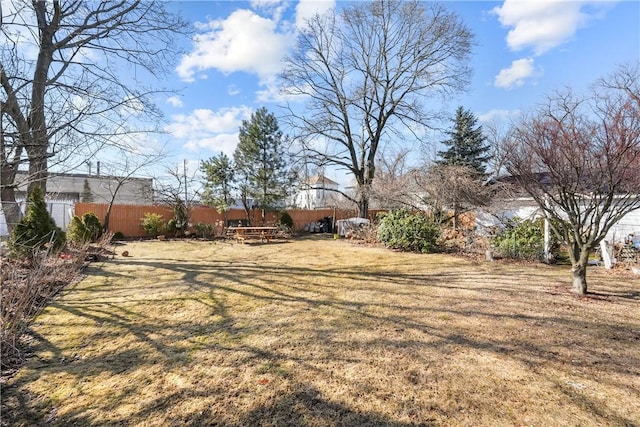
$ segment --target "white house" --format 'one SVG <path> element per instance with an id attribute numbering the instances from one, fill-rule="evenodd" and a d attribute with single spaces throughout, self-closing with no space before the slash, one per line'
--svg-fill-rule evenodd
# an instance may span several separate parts
<path id="1" fill-rule="evenodd" d="M 338 194 L 334 191 L 339 189 L 339 184 L 335 182 L 323 175 L 319 174 L 312 177 L 301 185 L 301 187 L 294 198 L 294 204 L 297 208 L 304 209 L 314 209 L 324 207 L 331 206 L 337 198 Z"/>

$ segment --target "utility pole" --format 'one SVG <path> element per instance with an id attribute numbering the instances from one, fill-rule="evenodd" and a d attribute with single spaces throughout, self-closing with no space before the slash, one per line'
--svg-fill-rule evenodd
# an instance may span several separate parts
<path id="1" fill-rule="evenodd" d="M 188 197 L 187 199 L 188 194 L 187 185 L 187 161 L 185 158 L 183 161 L 184 181 L 185 201 L 184 199 L 185 206 L 186 208 Z"/>

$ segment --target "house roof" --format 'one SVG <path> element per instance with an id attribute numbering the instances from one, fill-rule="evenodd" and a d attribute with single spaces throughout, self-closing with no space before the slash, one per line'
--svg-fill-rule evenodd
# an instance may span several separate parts
<path id="1" fill-rule="evenodd" d="M 323 175 L 316 175 L 312 177 L 305 183 L 308 185 L 317 185 L 319 184 L 332 186 L 337 185 L 339 184 Z"/>

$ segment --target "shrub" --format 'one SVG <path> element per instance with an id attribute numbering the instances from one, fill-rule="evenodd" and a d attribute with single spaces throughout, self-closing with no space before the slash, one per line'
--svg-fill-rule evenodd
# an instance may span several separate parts
<path id="1" fill-rule="evenodd" d="M 437 240 L 440 234 L 440 230 L 438 224 L 432 219 L 421 213 L 414 213 L 406 209 L 395 210 L 382 216 L 377 231 L 378 240 L 388 247 L 405 251 L 421 252 L 425 253 L 434 252 L 438 250 Z"/>
<path id="2" fill-rule="evenodd" d="M 144 231 L 149 235 L 155 237 L 157 236 L 164 230 L 165 226 L 163 222 L 163 216 L 159 214 L 155 213 L 150 213 L 146 212 L 141 220 L 141 225 Z"/>
<path id="3" fill-rule="evenodd" d="M 173 208 L 174 215 L 167 223 L 167 231 L 175 236 L 180 235 L 184 235 L 187 230 L 188 226 L 189 213 L 187 207 L 179 198 Z"/>
<path id="4" fill-rule="evenodd" d="M 22 257 L 31 257 L 36 251 L 46 247 L 55 252 L 63 249 L 66 242 L 66 235 L 60 228 L 56 226 L 55 222 L 49 213 L 46 206 L 43 193 L 40 187 L 35 187 L 29 197 L 28 209 L 26 214 L 14 229 L 9 244 L 10 248 L 15 255 Z"/>
<path id="5" fill-rule="evenodd" d="M 90 234 L 92 240 L 97 240 L 102 234 L 102 225 L 99 220 L 95 213 L 91 212 L 86 212 L 82 217 L 82 221 Z"/>
<path id="6" fill-rule="evenodd" d="M 530 220 L 522 220 L 515 217 L 506 221 L 505 227 L 502 231 L 492 238 L 492 245 L 500 255 L 508 258 L 530 260 L 542 260 L 544 256 L 544 219 Z M 559 244 L 552 234 L 551 241 L 551 251 L 553 256 L 557 256 L 559 249 Z"/>
<path id="7" fill-rule="evenodd" d="M 214 226 L 215 225 L 202 222 L 198 222 L 195 226 L 197 232 L 200 237 L 205 238 L 210 238 L 213 236 L 214 230 Z"/>
<path id="8" fill-rule="evenodd" d="M 25 263 L 20 260 L 0 260 L 0 302 L 0 346 L 1 352 L 0 359 L 2 370 L 14 368 L 21 362 L 25 354 L 22 350 L 25 343 L 23 339 L 33 321 L 50 300 L 59 290 L 76 277 L 85 258 L 84 255 L 71 260 L 57 256 L 49 250 L 41 251 L 39 256 L 32 258 L 29 263 Z"/>
<path id="9" fill-rule="evenodd" d="M 113 238 L 115 240 L 121 240 L 125 238 L 124 234 L 122 232 L 118 231 L 114 233 Z"/>
<path id="10" fill-rule="evenodd" d="M 77 216 L 73 216 L 67 228 L 67 237 L 69 241 L 75 244 L 82 244 L 87 242 L 90 240 L 90 236 L 89 232 L 84 224 L 81 219 Z"/>
<path id="11" fill-rule="evenodd" d="M 289 229 L 293 228 L 294 222 L 292 218 L 288 212 L 284 211 L 281 214 L 279 221 L 280 225 Z"/>
<path id="12" fill-rule="evenodd" d="M 96 215 L 92 212 L 87 212 L 82 217 L 82 219 L 76 216 L 73 217 L 67 229 L 67 236 L 70 241 L 76 244 L 83 244 L 92 241 L 94 241 L 99 238 L 102 232 L 102 226 Z"/>

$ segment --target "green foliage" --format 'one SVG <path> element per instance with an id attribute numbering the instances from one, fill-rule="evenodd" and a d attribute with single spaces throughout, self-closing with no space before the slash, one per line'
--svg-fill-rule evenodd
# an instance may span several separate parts
<path id="1" fill-rule="evenodd" d="M 214 157 L 202 163 L 200 168 L 205 177 L 203 184 L 204 188 L 202 199 L 205 204 L 215 207 L 218 212 L 221 213 L 228 211 L 235 201 L 232 196 L 233 183 L 235 175 L 234 166 L 229 157 L 222 153 L 218 157 Z"/>
<path id="2" fill-rule="evenodd" d="M 143 218 L 141 220 L 141 225 L 144 231 L 149 235 L 155 237 L 161 233 L 164 230 L 165 226 L 162 215 L 155 213 L 145 213 Z"/>
<path id="3" fill-rule="evenodd" d="M 438 249 L 437 240 L 440 235 L 440 229 L 438 224 L 432 219 L 420 212 L 414 213 L 406 209 L 402 209 L 386 213 L 381 219 L 377 231 L 378 240 L 386 246 L 390 248 L 406 251 L 429 253 L 436 252 Z"/>
<path id="4" fill-rule="evenodd" d="M 95 200 L 89 183 L 87 179 L 84 179 L 83 191 L 80 196 L 81 197 L 81 201 L 85 203 L 93 203 Z"/>
<path id="5" fill-rule="evenodd" d="M 285 211 L 284 210 L 281 214 L 279 221 L 280 225 L 289 229 L 293 228 L 294 222 L 291 216 Z"/>
<path id="6" fill-rule="evenodd" d="M 499 254 L 505 257 L 516 259 L 533 260 L 543 260 L 544 256 L 544 219 L 540 218 L 534 221 L 530 220 L 522 220 L 519 218 L 515 217 L 506 221 L 504 230 L 492 238 L 492 244 Z M 559 249 L 559 244 L 555 238 L 551 234 L 551 252 L 553 256 L 557 256 Z"/>
<path id="7" fill-rule="evenodd" d="M 102 226 L 96 215 L 92 212 L 87 212 L 80 219 L 78 216 L 74 216 L 67 228 L 67 236 L 68 240 L 76 244 L 82 245 L 83 244 L 91 241 L 95 241 L 102 234 Z"/>
<path id="8" fill-rule="evenodd" d="M 19 256 L 23 256 L 30 257 L 36 250 L 47 247 L 55 251 L 61 250 L 64 246 L 66 242 L 66 234 L 57 226 L 49 213 L 45 202 L 43 193 L 40 187 L 35 187 L 31 193 L 28 200 L 28 209 L 26 214 L 14 229 L 10 240 L 9 245 L 13 253 Z"/>
<path id="9" fill-rule="evenodd" d="M 115 240 L 121 240 L 125 238 L 125 236 L 122 232 L 118 231 L 116 232 L 115 232 L 112 239 Z"/>
<path id="10" fill-rule="evenodd" d="M 198 222 L 195 226 L 197 232 L 200 237 L 205 238 L 210 238 L 213 236 L 214 230 L 214 226 L 215 225 L 202 222 Z"/>
<path id="11" fill-rule="evenodd" d="M 234 153 L 234 160 L 236 167 L 238 186 L 244 203 L 247 198 L 252 198 L 255 203 L 254 207 L 264 210 L 273 209 L 285 198 L 291 185 L 288 164 L 288 159 L 283 136 L 275 116 L 263 107 L 253 113 L 250 120 L 244 120 L 240 128 L 238 145 Z"/>
<path id="12" fill-rule="evenodd" d="M 189 212 L 186 206 L 182 200 L 178 198 L 176 202 L 173 207 L 173 216 L 166 224 L 165 228 L 168 233 L 175 236 L 184 236 L 184 235 L 188 228 Z"/>
<path id="13" fill-rule="evenodd" d="M 471 111 L 465 110 L 460 105 L 456 112 L 453 130 L 447 132 L 449 139 L 442 141 L 443 145 L 450 147 L 445 151 L 441 151 L 437 153 L 441 158 L 438 163 L 444 165 L 462 165 L 471 167 L 480 178 L 486 176 L 485 164 L 492 158 L 487 154 L 490 148 L 485 142 L 486 138 L 483 134 L 482 126 L 476 126 L 478 120 Z"/>
<path id="14" fill-rule="evenodd" d="M 84 225 L 80 217 L 74 215 L 67 227 L 67 237 L 69 241 L 77 244 L 81 244 L 86 242 L 90 240 L 88 235 L 88 231 Z"/>
<path id="15" fill-rule="evenodd" d="M 91 240 L 96 240 L 101 236 L 102 232 L 102 225 L 99 220 L 95 213 L 91 212 L 86 212 L 82 217 L 82 221 L 87 229 L 90 235 Z"/>

